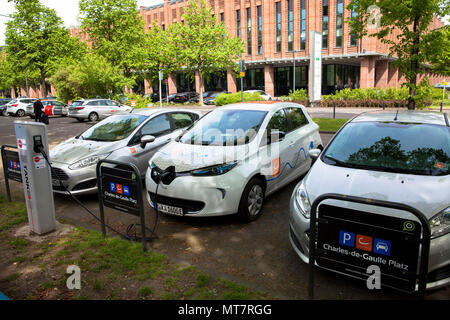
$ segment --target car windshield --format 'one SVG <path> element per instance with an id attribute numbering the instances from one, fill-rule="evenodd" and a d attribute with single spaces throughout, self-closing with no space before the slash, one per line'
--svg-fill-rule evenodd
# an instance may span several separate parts
<path id="1" fill-rule="evenodd" d="M 249 143 L 256 135 L 267 113 L 263 111 L 243 110 L 216 110 L 211 112 L 199 120 L 192 129 L 187 132 L 179 141 L 186 144 L 204 145 L 207 146 L 217 146 L 240 145 Z"/>
<path id="2" fill-rule="evenodd" d="M 450 128 L 440 125 L 382 122 L 358 122 L 347 124 L 335 138 L 327 149 L 322 159 L 326 163 L 332 165 L 378 171 L 433 176 L 441 176 L 450 174 Z"/>
<path id="3" fill-rule="evenodd" d="M 122 140 L 128 137 L 140 124 L 144 122 L 147 118 L 146 116 L 138 115 L 118 115 L 116 116 L 112 116 L 100 122 L 82 134 L 79 138 L 83 140 L 100 141 L 110 142 Z"/>

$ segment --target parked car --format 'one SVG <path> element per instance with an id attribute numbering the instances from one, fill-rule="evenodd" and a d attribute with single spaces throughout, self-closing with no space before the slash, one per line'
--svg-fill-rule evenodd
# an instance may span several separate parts
<path id="1" fill-rule="evenodd" d="M 79 122 L 86 120 L 94 122 L 103 119 L 112 115 L 124 113 L 128 113 L 132 111 L 131 107 L 123 105 L 115 101 L 107 99 L 90 99 L 86 100 L 79 100 L 74 102 L 69 108 L 69 112 L 68 116 L 72 118 L 76 118 Z"/>
<path id="2" fill-rule="evenodd" d="M 27 113 L 27 107 L 31 102 L 31 104 L 37 101 L 37 99 L 33 98 L 19 98 L 17 99 L 12 100 L 6 105 L 7 107 L 7 115 L 11 115 L 19 117 L 24 117 Z"/>
<path id="3" fill-rule="evenodd" d="M 244 93 L 251 93 L 249 94 L 256 93 L 260 93 L 261 97 L 266 101 L 271 101 L 273 100 L 272 96 L 261 90 L 246 90 L 248 91 L 244 91 Z"/>
<path id="4" fill-rule="evenodd" d="M 306 152 L 311 148 L 322 148 L 322 143 L 319 133 L 319 126 L 313 122 L 303 106 L 291 103 L 280 103 L 271 105 L 251 104 L 238 104 L 222 107 L 214 110 L 203 117 L 185 134 L 157 152 L 150 162 L 146 177 L 147 199 L 153 208 L 156 202 L 159 211 L 169 215 L 199 217 L 228 215 L 238 213 L 245 221 L 252 221 L 260 217 L 265 197 L 305 174 L 310 168 L 311 161 Z M 158 189 L 158 180 L 166 170 L 174 170 L 177 178 L 169 184 L 162 182 Z"/>
<path id="5" fill-rule="evenodd" d="M 13 99 L 7 98 L 1 98 L 0 101 L 0 115 L 5 116 L 7 116 L 7 108 L 6 104 L 7 104 Z"/>
<path id="6" fill-rule="evenodd" d="M 191 102 L 191 99 L 196 98 L 197 95 L 199 95 L 195 92 L 183 92 L 185 93 L 180 93 L 176 94 L 172 101 L 175 103 L 182 103 Z"/>
<path id="7" fill-rule="evenodd" d="M 445 86 L 441 83 L 437 84 L 434 86 L 434 87 L 438 89 L 443 89 L 444 87 Z M 450 91 L 450 84 L 447 84 L 445 87 L 446 90 L 449 91 Z"/>
<path id="8" fill-rule="evenodd" d="M 449 267 L 450 261 L 450 129 L 447 115 L 441 113 L 400 111 L 399 113 L 365 113 L 348 122 L 337 134 L 324 151 L 320 155 L 320 150 L 310 150 L 311 156 L 317 159 L 307 176 L 296 186 L 290 202 L 290 240 L 293 248 L 303 262 L 309 263 L 309 238 L 311 206 L 318 197 L 325 194 L 336 194 L 405 204 L 422 212 L 429 221 L 431 229 L 431 248 L 428 266 L 428 288 L 439 287 L 450 283 Z M 351 210 L 363 215 L 373 214 L 380 216 L 380 222 L 383 216 L 416 220 L 416 218 L 404 211 L 373 206 L 369 202 L 363 205 L 355 203 L 332 200 L 334 213 Z M 378 249 L 375 242 L 363 251 L 352 248 L 361 255 L 370 251 L 374 259 L 387 258 L 387 252 L 382 250 L 386 243 L 392 254 L 390 259 L 396 260 L 400 251 L 406 250 L 403 245 L 400 249 L 393 239 L 389 239 L 373 234 L 375 238 L 385 239 Z M 328 234 L 329 238 L 338 242 L 329 244 L 338 250 L 344 248 L 339 241 L 339 234 Z M 351 231 L 342 227 L 341 230 Z"/>
<path id="9" fill-rule="evenodd" d="M 223 93 L 228 94 L 230 93 L 228 92 L 213 92 L 204 99 L 204 104 L 207 105 L 215 105 L 215 100 L 217 97 L 218 96 Z"/>
<path id="10" fill-rule="evenodd" d="M 204 104 L 213 104 L 215 98 L 222 92 L 214 91 L 210 91 L 203 93 L 203 98 Z M 194 97 L 192 97 L 190 102 L 197 103 L 199 103 L 200 99 L 200 96 L 198 95 Z"/>
<path id="11" fill-rule="evenodd" d="M 149 160 L 159 148 L 170 142 L 171 139 L 178 137 L 183 129 L 190 126 L 201 117 L 201 113 L 195 111 L 179 109 L 138 109 L 129 114 L 115 115 L 103 120 L 81 134 L 58 145 L 50 151 L 50 157 L 56 176 L 53 174 L 53 192 L 67 194 L 65 189 L 60 183 L 59 179 L 72 194 L 97 193 L 96 178 L 96 164 L 101 158 L 135 164 L 144 176 L 147 169 Z"/>
<path id="12" fill-rule="evenodd" d="M 62 102 L 55 100 L 41 100 L 41 101 L 44 106 L 44 113 L 48 115 L 49 116 L 61 116 L 65 117 L 68 115 L 69 105 L 66 104 Z M 30 104 L 27 106 L 27 110 L 26 114 L 33 118 L 35 117 L 34 110 L 34 104 Z"/>

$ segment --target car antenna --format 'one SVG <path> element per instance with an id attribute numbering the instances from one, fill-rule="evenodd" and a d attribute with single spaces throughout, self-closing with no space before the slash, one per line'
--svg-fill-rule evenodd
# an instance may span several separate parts
<path id="1" fill-rule="evenodd" d="M 398 119 L 399 110 L 398 109 L 395 117 L 394 120 L 395 121 L 399 120 Z"/>

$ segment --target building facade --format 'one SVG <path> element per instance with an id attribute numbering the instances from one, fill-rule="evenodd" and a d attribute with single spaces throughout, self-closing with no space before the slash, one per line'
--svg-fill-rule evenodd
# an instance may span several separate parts
<path id="1" fill-rule="evenodd" d="M 360 40 L 352 36 L 349 25 L 345 21 L 356 13 L 346 9 L 351 0 L 207 0 L 208 4 L 212 9 L 218 23 L 223 22 L 227 28 L 231 37 L 240 37 L 244 43 L 245 52 L 242 57 L 246 62 L 247 71 L 244 81 L 244 89 L 261 89 L 274 96 L 287 95 L 294 87 L 294 58 L 295 60 L 295 89 L 309 89 L 310 31 L 323 32 L 323 48 L 322 53 L 323 67 L 322 94 L 329 94 L 344 88 L 399 87 L 405 80 L 399 71 L 392 66 L 393 59 L 389 57 L 389 47 L 375 38 L 367 36 Z M 182 22 L 183 8 L 188 2 L 184 0 L 165 0 L 160 4 L 148 7 L 140 7 L 140 14 L 144 20 L 147 29 L 155 23 L 163 29 L 172 23 Z M 220 72 L 209 81 L 205 82 L 205 90 L 224 90 L 235 92 L 240 90 L 240 82 L 233 72 Z M 199 91 L 199 82 L 191 83 L 184 74 L 171 74 L 168 80 L 169 93 L 194 90 Z M 443 80 L 439 75 L 428 73 L 432 85 Z M 436 18 L 433 24 L 434 28 L 442 27 L 443 23 Z M 146 93 L 151 92 L 152 88 L 146 83 Z M 394 31 L 390 36 L 394 39 L 396 35 Z"/>

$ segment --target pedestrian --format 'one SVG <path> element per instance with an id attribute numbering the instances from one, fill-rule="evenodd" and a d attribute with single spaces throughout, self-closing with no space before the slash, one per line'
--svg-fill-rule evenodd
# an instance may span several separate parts
<path id="1" fill-rule="evenodd" d="M 44 107 L 41 101 L 39 100 L 38 100 L 33 104 L 35 117 L 35 122 L 41 122 L 42 115 Z"/>

